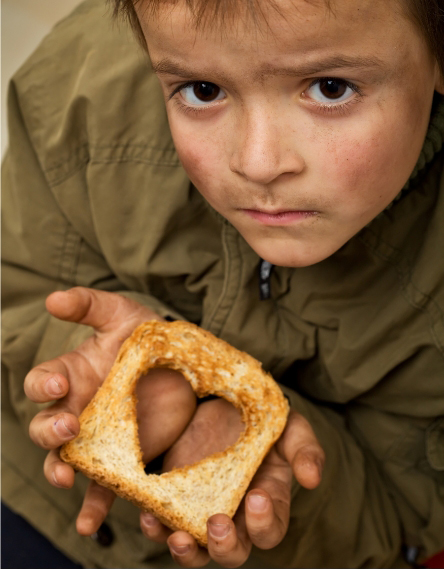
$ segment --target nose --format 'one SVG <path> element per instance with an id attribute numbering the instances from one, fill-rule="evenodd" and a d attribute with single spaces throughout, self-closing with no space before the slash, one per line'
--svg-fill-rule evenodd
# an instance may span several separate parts
<path id="1" fill-rule="evenodd" d="M 305 162 L 296 147 L 294 135 L 283 117 L 259 108 L 244 114 L 233 137 L 233 149 L 230 159 L 230 170 L 240 175 L 249 181 L 264 185 L 268 185 L 284 174 L 291 175 L 301 174 L 305 167 Z"/>

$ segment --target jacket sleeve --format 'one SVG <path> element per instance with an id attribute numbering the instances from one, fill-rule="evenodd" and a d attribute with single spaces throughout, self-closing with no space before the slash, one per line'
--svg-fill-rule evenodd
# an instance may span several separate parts
<path id="1" fill-rule="evenodd" d="M 103 256 L 91 247 L 79 234 L 60 209 L 48 183 L 31 140 L 14 83 L 12 81 L 9 94 L 9 147 L 2 166 L 2 344 L 3 381 L 9 386 L 10 402 L 21 423 L 27 425 L 40 407 L 25 398 L 23 391 L 23 383 L 26 373 L 38 363 L 50 359 L 73 348 L 92 334 L 89 327 L 60 321 L 48 314 L 45 308 L 45 299 L 51 292 L 79 285 L 121 293 L 149 307 L 162 316 L 170 315 L 176 318 L 182 318 L 179 313 L 147 293 L 129 291 L 112 272 Z"/>
<path id="2" fill-rule="evenodd" d="M 321 485 L 314 490 L 306 490 L 293 482 L 289 530 L 283 542 L 274 551 L 273 560 L 286 567 L 411 567 L 405 560 L 408 553 L 412 561 L 419 563 L 443 549 L 444 501 L 442 491 L 444 483 L 444 456 L 443 451 L 444 421 L 442 417 L 426 419 L 390 413 L 367 404 L 354 402 L 337 408 L 310 401 L 286 386 L 282 386 L 294 409 L 308 419 L 327 456 Z"/>
<path id="3" fill-rule="evenodd" d="M 326 454 L 326 459 L 320 486 L 314 490 L 305 490 L 293 478 L 289 531 L 281 544 L 275 551 L 280 553 L 280 562 L 287 567 L 403 567 L 408 565 L 394 563 L 400 555 L 402 540 L 400 520 L 389 493 L 373 457 L 359 445 L 348 427 L 346 417 L 339 411 L 312 403 L 284 385 L 283 389 L 290 400 L 292 408 L 303 415 L 309 422 Z"/>

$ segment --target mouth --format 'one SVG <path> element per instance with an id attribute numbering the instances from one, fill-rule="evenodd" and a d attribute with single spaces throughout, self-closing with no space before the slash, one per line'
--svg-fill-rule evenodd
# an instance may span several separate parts
<path id="1" fill-rule="evenodd" d="M 300 222 L 319 215 L 319 211 L 303 210 L 276 210 L 272 211 L 256 209 L 243 209 L 242 211 L 251 218 L 265 225 L 286 225 L 297 222 Z"/>

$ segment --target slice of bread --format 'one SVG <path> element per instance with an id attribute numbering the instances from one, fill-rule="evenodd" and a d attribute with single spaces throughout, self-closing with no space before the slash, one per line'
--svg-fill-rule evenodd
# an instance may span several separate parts
<path id="1" fill-rule="evenodd" d="M 212 514 L 221 513 L 234 515 L 256 471 L 285 426 L 290 407 L 282 392 L 271 376 L 263 371 L 258 361 L 195 325 L 184 322 L 168 322 L 150 321 L 139 326 L 124 343 L 108 376 L 80 417 L 80 432 L 76 439 L 62 446 L 60 454 L 62 459 L 89 477 L 145 510 L 150 512 L 172 529 L 188 531 L 202 546 L 207 544 L 206 521 Z M 158 475 L 145 473 L 138 436 L 135 387 L 138 380 L 150 368 L 166 367 L 180 371 L 189 382 L 198 396 L 212 394 L 225 398 L 240 410 L 245 428 L 235 444 L 196 463 Z"/>

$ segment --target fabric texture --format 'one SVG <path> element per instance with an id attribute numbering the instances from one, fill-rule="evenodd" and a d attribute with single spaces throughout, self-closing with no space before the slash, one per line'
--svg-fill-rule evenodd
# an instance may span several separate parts
<path id="1" fill-rule="evenodd" d="M 401 546 L 419 547 L 419 561 L 444 548 L 443 378 L 444 374 L 444 274 L 439 245 L 444 242 L 444 169 L 443 165 L 444 103 L 437 95 L 429 131 L 415 171 L 396 201 L 330 258 L 308 268 L 274 268 L 270 277 L 270 297 L 260 301 L 258 270 L 261 260 L 231 225 L 212 210 L 188 180 L 175 151 L 168 126 L 161 91 L 145 57 L 127 29 L 113 26 L 102 0 L 88 0 L 58 25 L 14 77 L 9 90 L 10 146 L 3 165 L 3 305 L 2 406 L 3 500 L 73 559 L 87 567 L 175 567 L 165 546 L 149 542 L 140 533 L 137 508 L 118 498 L 107 520 L 116 539 L 109 548 L 77 535 L 74 523 L 88 482 L 78 474 L 73 490 L 63 491 L 48 485 L 41 470 L 46 452 L 34 446 L 27 435 L 29 422 L 41 407 L 25 399 L 22 380 L 33 366 L 74 348 L 92 333 L 87 327 L 59 321 L 44 311 L 47 294 L 79 285 L 125 294 L 165 316 L 190 320 L 259 359 L 282 385 L 294 408 L 310 421 L 328 457 L 321 485 L 311 492 L 293 484 L 290 526 L 285 540 L 272 551 L 254 550 L 247 567 L 402 567 Z"/>

